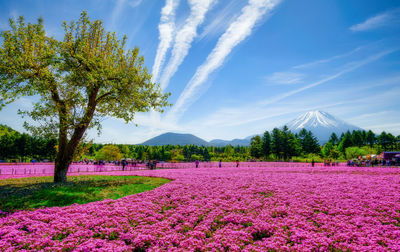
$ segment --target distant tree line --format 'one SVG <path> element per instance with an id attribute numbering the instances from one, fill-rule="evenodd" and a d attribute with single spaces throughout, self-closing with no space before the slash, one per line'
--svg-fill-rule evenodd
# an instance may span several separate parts
<path id="1" fill-rule="evenodd" d="M 183 146 L 177 145 L 151 146 L 119 144 L 101 144 L 89 142 L 79 144 L 73 161 L 88 160 L 103 160 L 108 161 L 126 158 L 141 160 L 153 160 L 179 162 L 189 162 L 197 160 L 204 161 L 233 161 L 262 160 L 266 161 L 283 160 L 306 161 L 327 159 L 342 160 L 349 159 L 368 154 L 379 154 L 385 151 L 400 150 L 400 136 L 396 137 L 390 133 L 382 132 L 379 136 L 371 131 L 357 131 L 347 132 L 337 136 L 334 132 L 330 137 L 329 141 L 322 146 L 318 143 L 318 139 L 309 131 L 303 129 L 298 133 L 293 133 L 285 126 L 281 129 L 275 128 L 270 132 L 266 130 L 262 136 L 253 136 L 249 147 L 228 145 L 223 147 L 188 145 Z M 0 125 L 0 160 L 9 160 L 29 161 L 33 159 L 42 160 L 46 159 L 54 161 L 58 144 L 56 139 L 35 137 L 24 133 L 20 133 L 6 126 Z"/>
<path id="2" fill-rule="evenodd" d="M 378 136 L 370 130 L 366 131 L 362 130 L 343 133 L 339 137 L 334 133 L 331 134 L 329 141 L 322 146 L 319 145 L 318 140 L 311 132 L 304 129 L 294 135 L 285 125 L 282 129 L 274 128 L 271 133 L 267 131 L 261 136 L 256 136 L 251 139 L 250 150 L 251 156 L 258 159 L 269 160 L 289 160 L 296 156 L 296 161 L 310 160 L 311 158 L 320 161 L 320 159 L 342 159 L 340 160 L 350 159 L 369 154 L 379 154 L 385 151 L 389 151 L 400 150 L 400 135 L 396 137 L 390 133 L 383 132 Z"/>
<path id="3" fill-rule="evenodd" d="M 203 161 L 216 161 L 220 160 L 225 161 L 246 160 L 251 158 L 249 147 L 239 146 L 234 147 L 230 145 L 222 147 L 207 146 L 187 145 L 183 146 L 177 145 L 149 146 L 139 145 L 126 145 L 118 144 L 116 145 L 87 143 L 83 149 L 80 159 L 97 160 L 101 159 L 104 160 L 112 160 L 119 159 L 116 157 L 125 158 L 129 158 L 139 160 L 154 160 L 180 162 L 186 162 L 198 160 Z M 114 149 L 112 146 L 119 147 Z"/>
<path id="4" fill-rule="evenodd" d="M 39 137 L 35 137 L 25 133 L 20 133 L 4 125 L 0 125 L 0 160 L 19 161 L 30 161 L 33 159 L 42 160 L 46 159 L 51 160 L 55 160 L 57 142 L 55 139 Z"/>
<path id="5" fill-rule="evenodd" d="M 262 137 L 260 136 L 256 136 L 251 139 L 250 148 L 251 156 L 258 159 L 262 158 L 266 160 L 271 159 L 287 160 L 295 156 L 301 156 L 310 154 L 314 154 L 319 155 L 321 150 L 318 140 L 310 131 L 303 129 L 297 134 L 292 133 L 285 125 L 281 130 L 277 128 L 274 128 L 271 133 L 266 130 Z"/>
<path id="6" fill-rule="evenodd" d="M 362 130 L 363 131 L 355 131 L 343 133 L 339 137 L 333 132 L 329 140 L 322 148 L 322 155 L 326 157 L 348 159 L 354 158 L 365 155 L 370 154 L 379 154 L 385 151 L 391 151 L 400 150 L 400 135 L 396 137 L 390 133 L 386 133 L 384 130 L 379 136 L 370 130 L 366 131 Z"/>

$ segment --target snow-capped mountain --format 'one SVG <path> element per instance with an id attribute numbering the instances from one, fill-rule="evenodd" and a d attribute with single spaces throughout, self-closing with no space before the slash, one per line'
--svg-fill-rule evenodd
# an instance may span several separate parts
<path id="1" fill-rule="evenodd" d="M 356 126 L 347 123 L 335 117 L 328 113 L 321 111 L 316 110 L 308 112 L 300 116 L 286 124 L 290 131 L 297 133 L 304 128 L 311 131 L 319 140 L 320 143 L 322 144 L 328 141 L 330 136 L 333 132 L 340 136 L 343 132 L 357 130 L 363 130 Z"/>

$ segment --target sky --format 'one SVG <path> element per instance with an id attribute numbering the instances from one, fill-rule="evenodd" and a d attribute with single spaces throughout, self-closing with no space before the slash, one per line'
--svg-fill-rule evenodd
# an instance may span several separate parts
<path id="1" fill-rule="evenodd" d="M 400 1 L 354 0 L 343 1 L 331 0 L 305 0 L 301 1 L 275 0 L 81 0 L 25 0 L 11 1 L 0 0 L 0 30 L 8 30 L 8 19 L 23 15 L 28 22 L 36 22 L 38 17 L 43 17 L 46 33 L 58 39 L 63 39 L 62 22 L 77 20 L 84 9 L 92 20 L 102 20 L 106 29 L 128 37 L 127 49 L 137 46 L 145 59 L 145 64 L 153 76 L 153 81 L 159 83 L 163 91 L 172 93 L 168 101 L 173 104 L 162 114 L 157 112 L 137 113 L 134 121 L 128 124 L 117 118 L 104 118 L 100 137 L 94 130 L 89 132 L 88 137 L 99 143 L 114 143 L 137 144 L 165 132 L 190 133 L 207 140 L 243 138 L 281 126 L 309 110 L 322 110 L 356 126 L 379 133 L 385 131 L 400 136 Z M 24 132 L 23 123 L 26 119 L 17 115 L 18 109 L 28 109 L 32 107 L 32 97 L 24 97 L 0 110 L 0 123 Z"/>

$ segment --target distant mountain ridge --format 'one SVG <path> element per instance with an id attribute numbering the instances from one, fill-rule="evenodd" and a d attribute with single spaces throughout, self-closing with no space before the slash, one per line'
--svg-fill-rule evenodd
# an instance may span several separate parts
<path id="1" fill-rule="evenodd" d="M 209 143 L 212 147 L 213 146 L 219 147 L 228 145 L 237 146 L 237 145 L 244 146 L 249 146 L 250 144 L 250 139 L 247 138 L 243 139 L 239 139 L 227 140 L 215 139 L 210 141 Z"/>
<path id="2" fill-rule="evenodd" d="M 208 142 L 198 137 L 191 134 L 185 134 L 168 132 L 155 137 L 148 140 L 142 143 L 142 145 L 156 146 L 163 145 L 198 145 L 209 146 Z"/>
<path id="3" fill-rule="evenodd" d="M 156 146 L 167 145 L 187 145 L 210 146 L 215 146 L 217 147 L 229 145 L 237 146 L 238 145 L 245 146 L 249 146 L 250 142 L 250 138 L 248 139 L 240 139 L 226 140 L 216 139 L 209 142 L 196 136 L 192 134 L 184 134 L 178 133 L 168 132 L 155 137 L 148 140 L 140 144 L 143 145 Z"/>
<path id="4" fill-rule="evenodd" d="M 296 133 L 300 132 L 303 128 L 312 132 L 314 136 L 318 138 L 320 144 L 326 143 L 333 132 L 339 136 L 347 131 L 362 130 L 361 128 L 347 123 L 326 112 L 316 110 L 314 111 L 310 111 L 301 115 L 295 119 L 285 124 L 291 132 Z M 243 139 L 224 140 L 220 139 L 215 139 L 208 142 L 205 140 L 191 134 L 182 134 L 169 132 L 150 139 L 142 143 L 142 145 L 187 145 L 194 144 L 192 145 L 214 146 L 219 147 L 228 145 L 237 146 L 237 145 L 244 146 L 249 146 L 252 137 L 257 135 L 252 135 Z M 262 136 L 262 133 L 258 135 Z"/>

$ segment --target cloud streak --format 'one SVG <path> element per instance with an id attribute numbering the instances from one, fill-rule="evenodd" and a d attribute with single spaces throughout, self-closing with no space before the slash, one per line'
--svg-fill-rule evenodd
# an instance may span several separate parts
<path id="1" fill-rule="evenodd" d="M 206 60 L 196 71 L 196 72 L 187 85 L 175 104 L 169 112 L 167 116 L 172 120 L 177 120 L 195 100 L 195 95 L 201 90 L 199 90 L 207 80 L 209 75 L 223 64 L 224 60 L 237 45 L 251 34 L 254 27 L 259 20 L 269 11 L 279 4 L 280 1 L 276 0 L 266 0 L 262 1 L 258 0 L 250 0 L 248 5 L 243 8 L 239 17 L 233 22 L 219 39 L 216 46 L 208 56 Z"/>
<path id="2" fill-rule="evenodd" d="M 176 9 L 179 4 L 179 0 L 166 0 L 166 3 L 161 12 L 161 18 L 160 23 L 158 27 L 159 31 L 159 39 L 160 41 L 158 46 L 156 55 L 152 70 L 152 77 L 154 82 L 157 81 L 161 66 L 163 65 L 165 60 L 166 54 L 171 45 L 175 31 L 175 17 Z"/>
<path id="3" fill-rule="evenodd" d="M 361 46 L 354 49 L 349 52 L 334 56 L 329 58 L 318 60 L 312 62 L 299 65 L 293 67 L 294 69 L 298 69 L 307 68 L 322 64 L 326 63 L 343 58 L 347 57 L 355 53 L 360 51 L 363 47 Z"/>
<path id="4" fill-rule="evenodd" d="M 124 8 L 124 6 L 126 2 L 126 0 L 117 0 L 117 2 L 111 14 L 109 26 L 108 25 L 109 30 L 115 30 L 115 27 L 117 20 L 119 17 Z"/>
<path id="5" fill-rule="evenodd" d="M 233 20 L 237 18 L 237 14 L 234 13 L 240 3 L 239 1 L 229 1 L 221 11 L 214 17 L 213 17 L 211 22 L 206 25 L 201 33 L 198 37 L 200 40 L 205 38 L 210 37 L 216 36 L 222 34 L 227 28 L 229 24 L 233 22 Z"/>
<path id="6" fill-rule="evenodd" d="M 353 71 L 365 65 L 373 62 L 387 55 L 396 51 L 397 50 L 388 50 L 372 55 L 361 61 L 353 62 L 345 69 L 339 72 L 305 86 L 284 94 L 270 98 L 265 102 L 255 102 L 244 107 L 243 106 L 235 108 L 222 108 L 212 114 L 206 119 L 202 120 L 204 125 L 209 128 L 218 127 L 230 127 L 248 124 L 295 112 L 302 112 L 310 110 L 336 107 L 341 105 L 352 104 L 362 104 L 369 101 L 370 97 L 360 99 L 345 99 L 345 101 L 333 101 L 329 104 L 323 103 L 328 101 L 325 97 L 320 101 L 313 100 L 309 105 L 307 102 L 312 100 L 307 98 L 306 101 L 300 101 L 304 106 L 300 108 L 295 107 L 300 102 L 290 103 L 285 105 L 281 104 L 277 105 L 277 103 L 298 93 L 336 79 L 345 74 Z M 383 80 L 375 81 L 370 86 L 364 86 L 364 89 L 376 89 L 383 85 L 393 84 L 398 83 L 399 76 L 394 76 L 396 77 Z M 360 87 L 356 87 L 353 89 L 347 89 L 344 93 L 355 93 Z M 382 100 L 387 100 L 388 98 L 387 94 L 382 94 Z M 381 99 L 378 95 L 374 97 L 374 101 Z M 392 89 L 388 94 L 397 94 Z M 340 96 L 342 94 L 335 94 L 334 97 Z M 270 105 L 274 106 L 271 109 Z"/>
<path id="7" fill-rule="evenodd" d="M 197 30 L 198 26 L 202 24 L 204 20 L 206 14 L 216 0 L 189 0 L 190 9 L 190 13 L 189 17 L 185 21 L 184 26 L 176 33 L 174 46 L 172 50 L 172 55 L 167 65 L 164 70 L 163 74 L 160 81 L 161 85 L 161 89 L 164 90 L 168 86 L 170 79 L 176 72 L 184 59 L 187 55 L 193 41 L 197 34 Z"/>
<path id="8" fill-rule="evenodd" d="M 400 20 L 400 8 L 396 8 L 398 9 L 391 10 L 374 16 L 369 18 L 363 22 L 352 26 L 350 28 L 351 31 L 356 32 L 366 31 L 389 25 L 394 23 L 398 23 Z"/>
<path id="9" fill-rule="evenodd" d="M 387 55 L 392 53 L 397 50 L 387 50 L 373 55 L 369 57 L 364 60 L 356 62 L 352 62 L 348 67 L 341 71 L 333 75 L 327 77 L 318 81 L 312 83 L 305 86 L 278 96 L 272 99 L 270 99 L 266 102 L 262 103 L 262 105 L 266 105 L 274 103 L 291 96 L 311 88 L 322 84 L 337 78 L 345 74 L 355 70 L 367 64 L 377 60 Z"/>
<path id="10" fill-rule="evenodd" d="M 276 72 L 271 75 L 267 77 L 267 81 L 272 84 L 286 84 L 288 85 L 293 84 L 297 84 L 303 82 L 304 74 L 293 72 Z"/>

